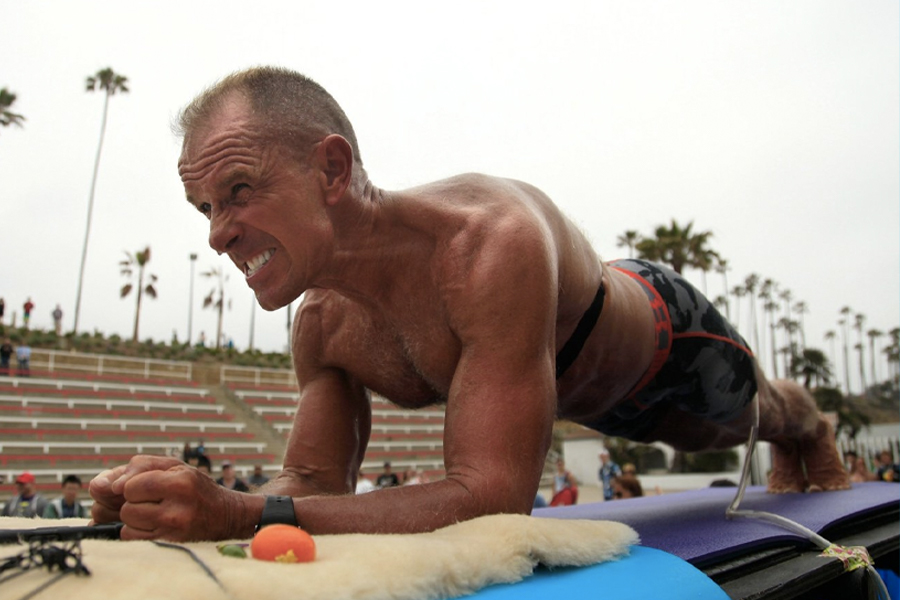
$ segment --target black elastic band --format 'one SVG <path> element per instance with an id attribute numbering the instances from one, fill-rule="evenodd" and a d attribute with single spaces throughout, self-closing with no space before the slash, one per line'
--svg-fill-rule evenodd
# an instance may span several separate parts
<path id="1" fill-rule="evenodd" d="M 603 307 L 605 296 L 605 289 L 601 280 L 600 285 L 593 301 L 583 315 L 571 336 L 556 356 L 556 380 L 560 379 L 578 356 L 599 318 Z"/>

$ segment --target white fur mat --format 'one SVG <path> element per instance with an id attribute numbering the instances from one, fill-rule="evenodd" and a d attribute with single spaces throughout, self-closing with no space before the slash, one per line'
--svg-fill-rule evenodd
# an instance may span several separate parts
<path id="1" fill-rule="evenodd" d="M 46 598 L 122 600 L 221 600 L 366 599 L 418 600 L 451 598 L 472 593 L 488 585 L 520 581 L 531 574 L 538 562 L 548 567 L 585 566 L 626 556 L 629 546 L 638 542 L 638 535 L 627 525 L 606 521 L 566 520 L 514 515 L 494 515 L 459 523 L 431 533 L 406 535 L 316 535 L 317 557 L 313 563 L 284 564 L 220 556 L 214 542 L 184 544 L 207 564 L 222 584 L 222 588 L 184 552 L 144 542 L 83 540 L 83 561 L 93 575 L 87 576 L 67 575 L 34 597 L 38 599 Z M 23 598 L 52 577 L 45 569 L 31 571 L 0 584 L 0 597 L 12 600 Z M 83 525 L 85 521 L 0 518 L 0 530 L 68 525 Z M 28 548 L 22 545 L 0 546 L 0 561 Z"/>

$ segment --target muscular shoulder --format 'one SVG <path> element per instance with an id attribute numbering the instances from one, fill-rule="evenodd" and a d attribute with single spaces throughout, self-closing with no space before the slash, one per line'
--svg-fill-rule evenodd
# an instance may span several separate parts
<path id="1" fill-rule="evenodd" d="M 299 374 L 300 370 L 319 369 L 332 366 L 339 362 L 340 354 L 336 341 L 348 331 L 357 331 L 359 335 L 364 335 L 366 329 L 365 320 L 360 313 L 361 308 L 355 303 L 335 292 L 321 289 L 308 290 L 296 312 L 292 330 L 293 358 Z"/>

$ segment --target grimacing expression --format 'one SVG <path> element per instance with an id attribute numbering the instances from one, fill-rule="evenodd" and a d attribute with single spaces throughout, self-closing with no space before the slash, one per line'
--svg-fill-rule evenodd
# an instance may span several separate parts
<path id="1" fill-rule="evenodd" d="M 189 202 L 210 220 L 209 244 L 217 253 L 226 253 L 237 268 L 241 270 L 249 287 L 253 289 L 261 306 L 267 310 L 275 310 L 291 302 L 312 285 L 322 270 L 325 251 L 331 238 L 331 226 L 316 176 L 315 169 L 298 161 L 294 154 L 264 138 L 254 124 L 247 102 L 238 96 L 228 101 L 211 117 L 206 125 L 186 139 L 179 164 L 179 171 Z"/>

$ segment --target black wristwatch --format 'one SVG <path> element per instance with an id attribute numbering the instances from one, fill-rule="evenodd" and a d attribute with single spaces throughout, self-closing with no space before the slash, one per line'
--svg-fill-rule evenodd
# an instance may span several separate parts
<path id="1" fill-rule="evenodd" d="M 265 505 L 258 524 L 256 528 L 257 533 L 262 528 L 268 525 L 275 524 L 287 524 L 295 527 L 299 527 L 294 510 L 293 499 L 289 496 L 266 496 Z"/>

